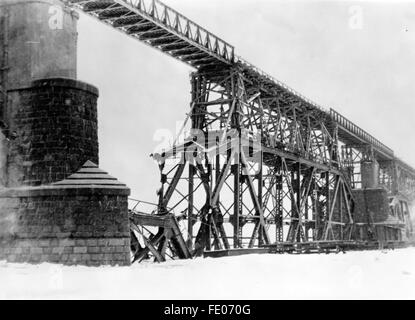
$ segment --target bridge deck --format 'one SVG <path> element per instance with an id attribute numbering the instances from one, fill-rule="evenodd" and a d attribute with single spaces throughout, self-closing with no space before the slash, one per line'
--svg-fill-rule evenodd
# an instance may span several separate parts
<path id="1" fill-rule="evenodd" d="M 87 14 L 117 29 L 125 34 L 143 42 L 197 69 L 210 66 L 223 66 L 232 64 L 234 57 L 234 48 L 224 41 L 169 7 L 157 0 L 69 0 L 68 3 L 72 4 Z"/>
<path id="2" fill-rule="evenodd" d="M 380 160 L 398 160 L 397 164 L 407 171 L 415 180 L 415 170 L 400 160 L 395 158 L 393 150 L 388 147 L 372 136 L 332 109 L 328 110 L 320 106 L 280 81 L 241 58 L 235 55 L 234 48 L 228 43 L 187 18 L 175 10 L 167 6 L 158 0 L 64 0 L 69 4 L 122 32 L 185 63 L 198 70 L 213 68 L 217 70 L 234 66 L 239 66 L 247 78 L 254 84 L 259 84 L 265 96 L 279 96 L 284 103 L 299 105 L 303 112 L 312 112 L 316 117 L 327 119 L 339 125 L 339 136 L 343 141 L 353 144 L 366 144 L 372 146 Z"/>

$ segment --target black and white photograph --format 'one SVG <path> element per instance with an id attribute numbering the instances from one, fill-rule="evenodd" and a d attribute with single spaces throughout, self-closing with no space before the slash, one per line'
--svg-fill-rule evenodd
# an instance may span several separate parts
<path id="1" fill-rule="evenodd" d="M 415 1 L 295 0 L 0 0 L 0 300 L 135 300 L 143 309 L 146 301 L 159 301 L 151 310 L 155 319 L 260 319 L 257 302 L 296 300 L 415 300 Z"/>

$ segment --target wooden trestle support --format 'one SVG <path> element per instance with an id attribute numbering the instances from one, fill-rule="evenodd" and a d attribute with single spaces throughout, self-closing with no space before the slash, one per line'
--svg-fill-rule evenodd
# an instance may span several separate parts
<path id="1" fill-rule="evenodd" d="M 182 213 L 187 229 L 183 233 L 192 256 L 202 255 L 206 251 L 236 248 L 249 248 L 280 243 L 307 243 L 311 241 L 351 241 L 353 230 L 353 198 L 350 185 L 350 177 L 344 169 L 340 157 L 336 124 L 324 112 L 314 108 L 308 109 L 289 101 L 290 97 L 251 79 L 239 67 L 223 71 L 193 73 L 191 78 L 192 92 L 191 110 L 188 117 L 191 121 L 191 129 L 182 143 L 176 143 L 172 149 L 152 156 L 158 161 L 161 174 L 161 185 L 156 213 L 157 217 L 171 217 L 173 211 Z M 135 256 L 141 258 L 149 251 L 158 250 L 154 255 L 158 261 L 164 261 L 166 244 L 159 239 L 166 228 L 160 225 L 160 230 L 152 236 L 152 241 Z M 164 239 L 177 242 L 176 236 Z M 141 220 L 135 224 L 148 225 L 145 221 Z M 154 221 L 149 224 L 155 226 Z"/>

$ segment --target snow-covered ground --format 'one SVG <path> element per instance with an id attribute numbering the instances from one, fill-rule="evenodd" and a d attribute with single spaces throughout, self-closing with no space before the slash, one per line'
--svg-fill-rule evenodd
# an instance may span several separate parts
<path id="1" fill-rule="evenodd" d="M 415 299 L 415 247 L 390 251 L 349 252 L 345 254 L 281 255 L 250 255 L 215 259 L 211 258 L 182 261 L 172 261 L 162 264 L 138 264 L 131 267 L 67 267 L 49 264 L 36 265 L 0 263 L 0 299 L 162 299 L 322 299 Z"/>

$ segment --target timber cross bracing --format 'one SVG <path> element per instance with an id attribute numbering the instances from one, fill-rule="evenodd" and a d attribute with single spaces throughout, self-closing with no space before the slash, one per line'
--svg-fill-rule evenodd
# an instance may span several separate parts
<path id="1" fill-rule="evenodd" d="M 187 233 L 189 246 L 194 247 L 195 254 L 201 254 L 205 251 L 227 249 L 231 248 L 231 241 L 234 248 L 261 246 L 277 242 L 305 242 L 319 240 L 349 240 L 353 231 L 352 227 L 353 221 L 350 202 L 352 195 L 339 155 L 335 150 L 337 127 L 325 127 L 325 119 L 280 100 L 252 94 L 261 89 L 261 84 L 253 85 L 244 72 L 237 67 L 223 72 L 200 71 L 192 75 L 192 128 L 202 131 L 206 141 L 187 140 L 162 154 L 156 154 L 154 158 L 159 161 L 162 183 L 160 191 L 159 212 L 171 212 L 175 210 L 185 213 L 188 219 L 199 224 L 189 223 Z M 261 144 L 261 148 L 250 150 L 249 144 L 254 141 Z M 208 162 L 210 150 L 216 150 L 215 157 Z M 226 140 L 221 137 L 224 131 L 227 135 Z M 239 132 L 232 136 L 232 128 Z"/>

